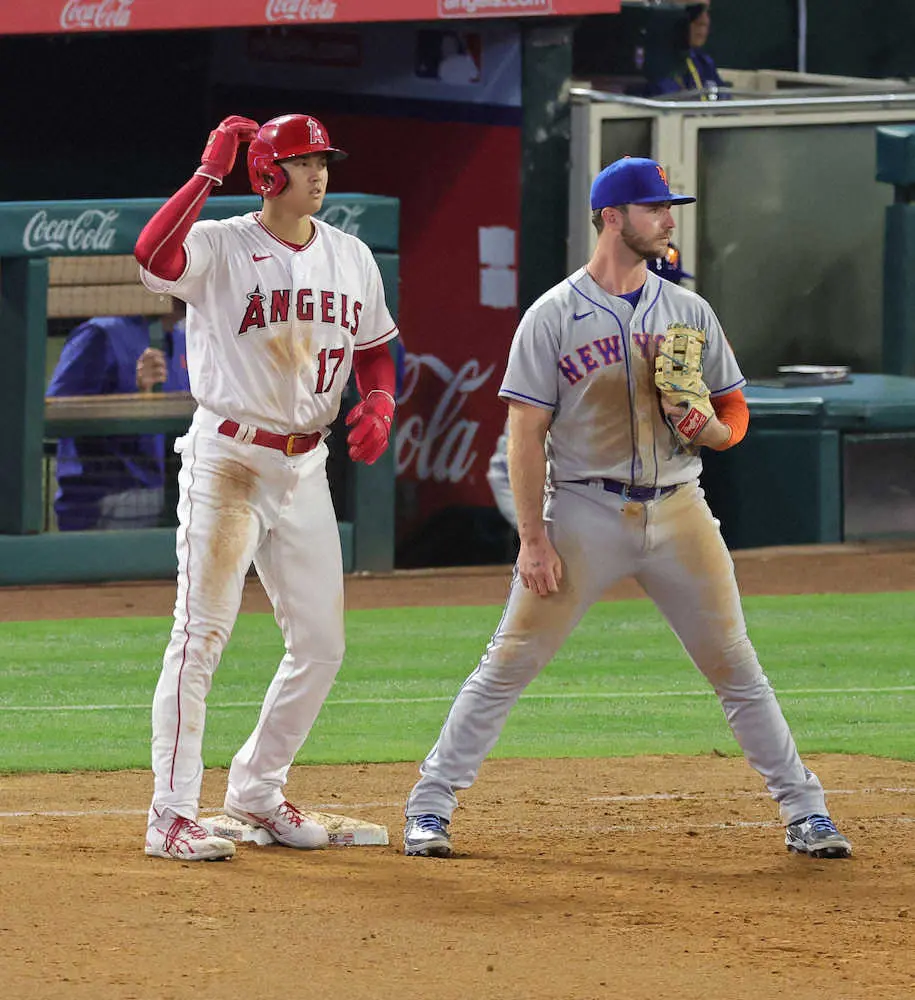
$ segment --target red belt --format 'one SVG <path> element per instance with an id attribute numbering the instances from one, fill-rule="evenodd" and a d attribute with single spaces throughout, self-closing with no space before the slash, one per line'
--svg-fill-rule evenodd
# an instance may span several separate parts
<path id="1" fill-rule="evenodd" d="M 253 438 L 248 439 L 254 444 L 279 450 L 290 456 L 310 452 L 320 443 L 322 436 L 320 432 L 315 432 L 308 434 L 293 434 L 287 435 L 279 434 L 256 428 Z M 240 428 L 240 423 L 230 420 L 225 420 L 218 426 L 218 433 L 235 438 Z"/>

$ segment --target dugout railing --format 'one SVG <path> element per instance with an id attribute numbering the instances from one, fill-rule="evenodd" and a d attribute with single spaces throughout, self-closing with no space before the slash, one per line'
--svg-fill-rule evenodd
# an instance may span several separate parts
<path id="1" fill-rule="evenodd" d="M 58 437 L 148 433 L 181 434 L 189 424 L 195 403 L 187 394 L 141 394 L 113 397 L 47 398 L 49 320 L 68 323 L 102 314 L 153 314 L 166 311 L 162 299 L 144 290 L 130 256 L 140 229 L 163 202 L 159 199 L 0 203 L 0 425 L 4 429 L 0 475 L 0 585 L 169 578 L 176 572 L 175 527 L 97 531 L 47 531 L 47 513 L 54 484 L 48 473 L 52 442 Z M 391 571 L 394 559 L 394 460 L 392 447 L 373 466 L 349 462 L 336 440 L 332 443 L 332 481 L 345 571 Z M 397 316 L 399 269 L 399 200 L 392 198 L 355 194 L 328 195 L 320 217 L 367 242 L 379 264 L 390 309 Z M 223 218 L 259 208 L 258 197 L 210 197 L 200 217 Z M 338 426 L 356 396 L 348 390 Z M 95 266 L 105 258 L 119 258 L 106 268 Z"/>

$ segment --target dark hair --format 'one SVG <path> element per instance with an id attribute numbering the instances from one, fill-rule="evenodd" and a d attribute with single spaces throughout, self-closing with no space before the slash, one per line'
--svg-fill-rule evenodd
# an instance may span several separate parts
<path id="1" fill-rule="evenodd" d="M 677 47 L 685 57 L 690 47 L 690 26 L 702 13 L 708 10 L 708 4 L 704 2 L 690 4 L 684 7 L 684 17 L 678 21 L 675 33 Z"/>
<path id="2" fill-rule="evenodd" d="M 605 227 L 602 214 L 603 208 L 592 210 L 591 222 L 599 236 Z M 616 209 L 625 215 L 628 210 L 628 205 L 622 205 L 604 206 Z"/>

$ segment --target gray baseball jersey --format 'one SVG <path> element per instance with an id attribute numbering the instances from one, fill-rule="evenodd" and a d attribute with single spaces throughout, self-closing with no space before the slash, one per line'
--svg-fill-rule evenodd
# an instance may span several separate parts
<path id="1" fill-rule="evenodd" d="M 713 397 L 734 391 L 746 383 L 714 311 L 700 295 L 649 273 L 636 307 L 602 289 L 583 267 L 540 297 L 525 314 L 515 334 L 500 392 L 502 397 L 555 411 L 546 444 L 552 482 L 602 478 L 614 479 L 634 485 L 657 487 L 681 483 L 697 478 L 702 468 L 698 449 L 679 450 L 661 412 L 654 380 L 654 363 L 658 345 L 673 322 L 704 330 L 703 377 Z"/>

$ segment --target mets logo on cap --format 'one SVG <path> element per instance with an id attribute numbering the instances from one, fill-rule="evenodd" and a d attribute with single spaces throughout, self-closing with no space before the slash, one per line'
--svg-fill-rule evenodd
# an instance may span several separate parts
<path id="1" fill-rule="evenodd" d="M 599 173 L 592 184 L 590 202 L 592 211 L 610 207 L 631 204 L 645 205 L 668 201 L 672 206 L 695 202 L 694 196 L 671 192 L 666 171 L 656 160 L 640 157 L 623 157 L 610 164 Z"/>

